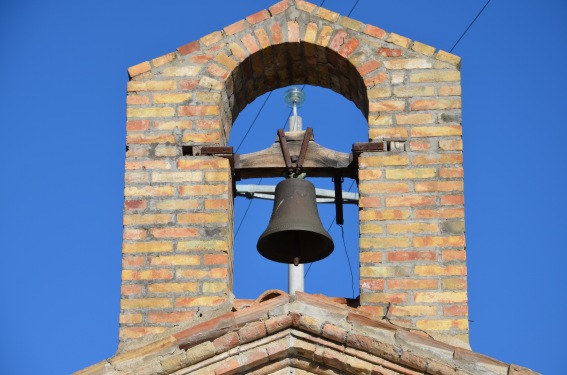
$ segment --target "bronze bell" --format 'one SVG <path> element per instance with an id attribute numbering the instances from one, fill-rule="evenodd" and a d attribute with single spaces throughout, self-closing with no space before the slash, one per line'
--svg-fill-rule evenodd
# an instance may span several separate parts
<path id="1" fill-rule="evenodd" d="M 275 192 L 274 206 L 268 227 L 259 238 L 257 245 L 258 252 L 266 258 L 276 262 L 294 264 L 314 262 L 323 259 L 332 253 L 334 245 L 331 237 L 323 227 L 317 209 L 315 188 L 313 184 L 303 179 L 289 178 L 277 184 Z"/>

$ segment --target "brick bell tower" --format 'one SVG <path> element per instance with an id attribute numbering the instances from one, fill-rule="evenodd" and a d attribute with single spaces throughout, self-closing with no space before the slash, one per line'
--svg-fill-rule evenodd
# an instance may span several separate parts
<path id="1" fill-rule="evenodd" d="M 360 216 L 360 309 L 404 326 L 423 330 L 442 341 L 462 340 L 468 346 L 467 292 L 462 154 L 460 58 L 421 43 L 338 14 L 305 1 L 285 0 L 181 47 L 175 51 L 129 68 L 127 105 L 127 137 L 120 328 L 120 346 L 137 338 L 158 334 L 219 309 L 228 311 L 233 303 L 232 287 L 233 241 L 233 194 L 234 164 L 227 158 L 195 152 L 205 146 L 226 146 L 233 121 L 246 105 L 265 92 L 294 84 L 312 84 L 330 89 L 353 101 L 368 120 L 368 142 L 385 145 L 382 150 L 356 153 Z"/>

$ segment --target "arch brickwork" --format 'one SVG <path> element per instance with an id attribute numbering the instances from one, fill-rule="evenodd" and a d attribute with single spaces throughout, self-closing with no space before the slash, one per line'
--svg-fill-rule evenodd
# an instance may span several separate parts
<path id="1" fill-rule="evenodd" d="M 359 159 L 360 225 L 360 308 L 380 316 L 387 315 L 393 322 L 435 334 L 454 336 L 468 343 L 461 125 L 460 59 L 453 55 L 303 1 L 283 1 L 165 55 L 131 67 L 127 101 L 127 141 L 120 330 L 120 342 L 166 331 L 211 310 L 232 306 L 233 202 L 229 161 L 218 157 L 182 155 L 182 145 L 226 145 L 235 119 L 247 104 L 266 92 L 293 84 L 309 84 L 329 88 L 354 102 L 368 120 L 368 139 L 405 138 L 405 152 L 363 153 Z"/>

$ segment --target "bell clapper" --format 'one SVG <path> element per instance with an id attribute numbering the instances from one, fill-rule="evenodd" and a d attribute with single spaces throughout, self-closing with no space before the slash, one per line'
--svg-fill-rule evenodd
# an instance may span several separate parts
<path id="1" fill-rule="evenodd" d="M 296 267 L 298 266 L 300 261 L 299 258 L 300 257 L 294 257 L 293 262 L 294 266 Z"/>

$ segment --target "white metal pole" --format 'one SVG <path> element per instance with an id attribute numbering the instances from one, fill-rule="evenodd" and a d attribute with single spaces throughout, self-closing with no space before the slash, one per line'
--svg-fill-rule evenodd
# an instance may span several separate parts
<path id="1" fill-rule="evenodd" d="M 288 264 L 288 292 L 291 296 L 297 291 L 304 292 L 304 264 L 299 264 L 296 266 L 292 264 Z"/>

